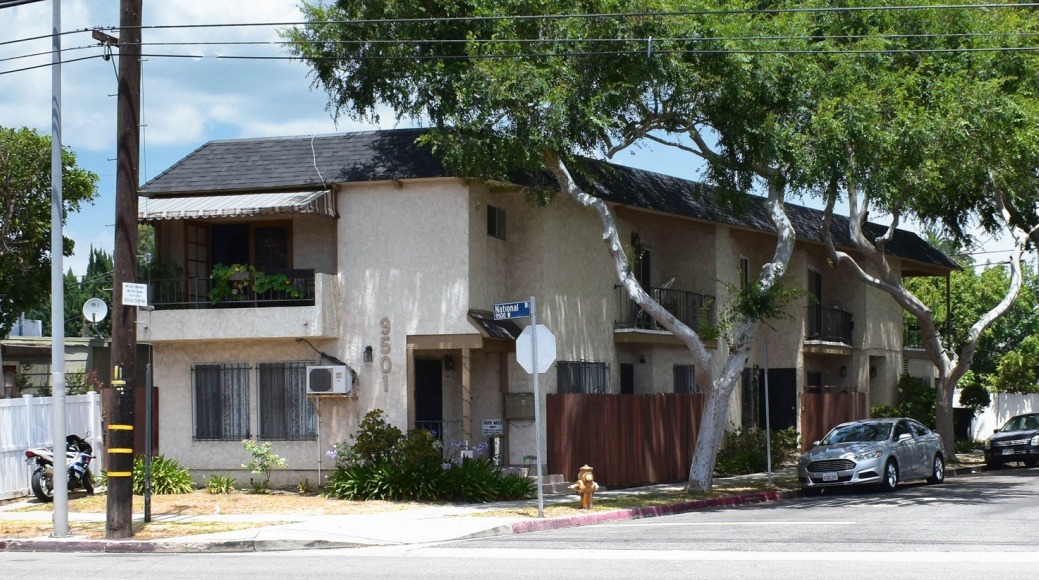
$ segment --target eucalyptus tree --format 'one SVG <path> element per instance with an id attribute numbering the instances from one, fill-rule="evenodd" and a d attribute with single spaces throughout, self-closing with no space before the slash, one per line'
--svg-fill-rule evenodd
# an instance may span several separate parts
<path id="1" fill-rule="evenodd" d="M 785 2 L 680 2 L 625 0 L 575 1 L 544 0 L 384 1 L 343 0 L 330 5 L 303 3 L 307 25 L 282 32 L 292 51 L 312 67 L 316 86 L 328 92 L 333 113 L 376 122 L 387 108 L 395 118 L 413 118 L 432 126 L 424 141 L 444 156 L 445 163 L 464 176 L 504 180 L 518 171 L 553 176 L 551 189 L 592 210 L 601 222 L 603 239 L 619 281 L 635 303 L 680 340 L 691 353 L 706 401 L 689 478 L 689 490 L 710 489 L 713 469 L 728 417 L 731 394 L 745 367 L 761 320 L 781 309 L 781 281 L 791 256 L 796 235 L 784 209 L 788 181 L 797 179 L 782 119 L 800 114 L 804 92 L 796 89 L 799 63 L 774 55 L 747 56 L 747 52 L 777 33 L 798 37 L 805 18 L 797 13 L 763 12 L 751 9 L 786 6 Z M 737 297 L 724 345 L 712 354 L 699 334 L 654 301 L 635 278 L 609 206 L 580 185 L 580 156 L 607 157 L 647 143 L 671 145 L 706 163 L 704 179 L 735 203 L 757 185 L 767 190 L 767 207 L 778 236 L 774 254 L 746 295 Z"/>
<path id="2" fill-rule="evenodd" d="M 858 256 L 837 250 L 828 238 L 832 260 L 869 284 L 890 294 L 903 309 L 919 321 L 925 349 L 938 372 L 936 399 L 937 428 L 943 437 L 947 459 L 956 459 L 952 421 L 953 388 L 972 364 L 980 335 L 1011 308 L 1021 289 L 1020 255 L 1036 232 L 1037 153 L 1039 112 L 1035 99 L 1038 76 L 1034 51 L 1017 49 L 1038 30 L 1033 10 L 1008 7 L 991 8 L 935 6 L 904 7 L 900 10 L 845 12 L 818 19 L 816 58 L 822 72 L 813 88 L 812 108 L 795 130 L 806 187 L 813 188 L 827 199 L 825 234 L 829 234 L 836 201 L 843 199 L 848 205 L 850 235 Z M 1008 289 L 993 303 L 986 304 L 954 349 L 949 337 L 943 337 L 933 310 L 905 287 L 898 268 L 884 250 L 905 217 L 932 224 L 957 241 L 971 241 L 973 224 L 989 232 L 1004 232 L 1013 242 Z M 868 212 L 890 214 L 889 227 L 880 235 L 870 236 L 865 225 Z"/>

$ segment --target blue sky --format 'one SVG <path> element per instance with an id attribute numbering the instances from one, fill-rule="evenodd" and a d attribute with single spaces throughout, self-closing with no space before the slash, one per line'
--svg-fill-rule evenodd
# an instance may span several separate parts
<path id="1" fill-rule="evenodd" d="M 217 55 L 286 54 L 273 46 L 145 46 L 144 53 L 189 55 L 193 58 L 146 58 L 143 68 L 141 181 L 145 182 L 209 140 L 268 136 L 318 134 L 381 128 L 343 120 L 336 124 L 327 110 L 325 93 L 311 89 L 306 66 L 289 61 L 218 60 Z M 62 65 L 62 142 L 78 155 L 79 165 L 100 175 L 98 201 L 69 218 L 64 234 L 76 241 L 76 255 L 64 260 L 64 269 L 84 274 L 90 246 L 113 252 L 116 137 L 116 82 L 114 62 L 95 58 Z M 302 18 L 294 0 L 257 0 L 249 2 L 202 2 L 195 0 L 144 2 L 144 25 L 181 25 L 231 23 L 296 22 Z M 51 50 L 50 38 L 26 42 L 10 42 L 51 34 L 52 3 L 44 1 L 0 11 L 0 71 L 51 63 L 49 54 L 28 58 L 13 58 Z M 0 75 L 0 127 L 28 126 L 50 134 L 51 71 L 46 66 L 33 70 Z M 88 29 L 118 25 L 118 1 L 62 0 L 62 31 L 82 31 L 62 37 L 67 59 L 103 54 Z M 275 26 L 258 27 L 143 30 L 144 42 L 278 41 Z M 661 146 L 620 153 L 613 161 L 691 179 L 697 178 L 697 165 L 690 156 Z M 395 127 L 391 115 L 384 115 L 383 128 Z"/>

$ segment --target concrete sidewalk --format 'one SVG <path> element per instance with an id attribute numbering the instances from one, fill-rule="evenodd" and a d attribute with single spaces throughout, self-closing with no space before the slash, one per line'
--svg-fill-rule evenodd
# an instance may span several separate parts
<path id="1" fill-rule="evenodd" d="M 562 528 L 681 513 L 695 510 L 775 501 L 800 497 L 802 492 L 794 490 L 752 493 L 648 507 L 596 512 L 565 517 L 547 518 L 484 516 L 479 514 L 510 508 L 538 506 L 536 500 L 440 506 L 362 515 L 325 515 L 313 516 L 293 514 L 205 515 L 153 515 L 152 521 L 242 522 L 255 523 L 257 527 L 234 531 L 155 540 L 98 540 L 72 536 L 64 538 L 0 539 L 0 551 L 62 552 L 161 553 L 234 552 L 345 548 L 349 547 L 423 544 Z M 21 504 L 0 505 L 0 521 L 52 521 L 52 512 L 11 512 Z M 681 484 L 601 491 L 596 493 L 596 500 L 684 488 Z M 715 480 L 715 489 L 764 482 L 767 476 L 763 473 Z M 544 504 L 578 504 L 577 495 L 545 495 Z M 105 521 L 105 514 L 69 513 L 70 521 Z M 949 477 L 981 471 L 981 467 L 961 466 L 946 470 Z M 794 476 L 794 469 L 789 467 L 774 472 L 776 478 Z M 143 521 L 143 514 L 134 514 L 134 522 Z"/>

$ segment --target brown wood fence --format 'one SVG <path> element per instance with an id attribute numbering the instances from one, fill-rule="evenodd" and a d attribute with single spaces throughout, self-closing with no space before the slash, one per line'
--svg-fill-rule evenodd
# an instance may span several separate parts
<path id="1" fill-rule="evenodd" d="M 607 487 L 617 488 L 653 483 L 682 481 L 687 479 L 703 410 L 703 396 L 698 394 L 608 395 L 592 394 L 547 395 L 547 472 L 563 474 L 566 479 L 575 479 L 579 468 L 586 464 L 593 467 L 596 481 Z"/>
<path id="2" fill-rule="evenodd" d="M 852 391 L 848 388 L 818 387 L 807 387 L 801 398 L 801 431 L 802 449 L 806 450 L 810 448 L 813 442 L 819 440 L 833 427 L 843 422 L 869 418 L 869 404 L 868 393 Z"/>

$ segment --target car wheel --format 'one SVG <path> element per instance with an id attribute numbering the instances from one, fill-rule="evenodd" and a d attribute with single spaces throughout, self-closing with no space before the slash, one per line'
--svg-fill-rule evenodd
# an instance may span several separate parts
<path id="1" fill-rule="evenodd" d="M 933 484 L 939 484 L 943 482 L 945 477 L 945 465 L 944 460 L 941 454 L 936 454 L 933 459 L 932 473 L 930 477 L 927 478 L 928 483 Z"/>
<path id="2" fill-rule="evenodd" d="M 883 478 L 881 484 L 882 489 L 889 492 L 892 491 L 897 487 L 899 475 L 898 468 L 896 464 L 893 460 L 889 460 L 885 466 Z"/>

